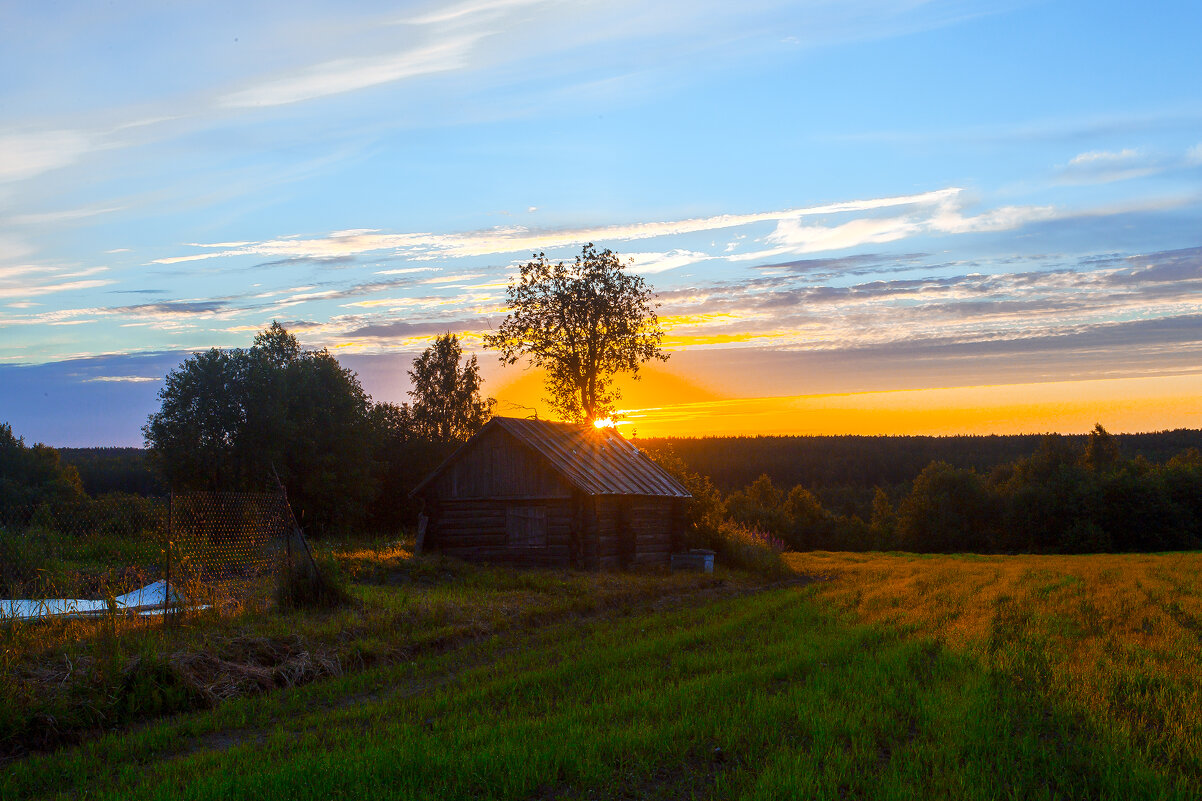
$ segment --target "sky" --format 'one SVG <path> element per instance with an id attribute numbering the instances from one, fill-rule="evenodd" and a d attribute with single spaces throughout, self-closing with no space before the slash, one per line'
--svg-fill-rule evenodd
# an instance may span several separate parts
<path id="1" fill-rule="evenodd" d="M 521 366 L 504 367 L 480 339 L 505 316 L 505 284 L 536 251 L 568 261 L 589 241 L 611 249 L 656 290 L 669 359 L 622 383 L 625 431 L 639 435 L 1000 433 L 1202 427 L 1202 5 L 1195 2 L 923 2 L 919 0 L 652 3 L 489 0 L 443 3 L 9 3 L 0 8 L 0 419 L 28 440 L 63 446 L 138 445 L 165 375 L 196 350 L 248 346 L 255 333 L 278 319 L 309 348 L 329 348 L 378 401 L 406 401 L 408 368 L 434 335 L 454 331 L 477 357 L 498 413 L 525 416 L 541 406 L 540 375 Z"/>

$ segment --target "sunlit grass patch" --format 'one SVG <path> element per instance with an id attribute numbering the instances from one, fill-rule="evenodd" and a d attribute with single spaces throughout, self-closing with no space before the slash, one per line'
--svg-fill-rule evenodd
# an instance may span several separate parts
<path id="1" fill-rule="evenodd" d="M 908 554 L 790 554 L 785 558 L 796 571 L 828 573 L 835 579 L 820 585 L 819 598 L 864 620 L 888 624 L 921 637 L 934 637 L 956 649 L 981 659 L 993 670 L 1053 703 L 1062 703 L 1145 754 L 1152 765 L 1170 766 L 1202 780 L 1202 640 L 1199 616 L 1202 611 L 1202 553 L 1065 556 L 915 557 Z"/>

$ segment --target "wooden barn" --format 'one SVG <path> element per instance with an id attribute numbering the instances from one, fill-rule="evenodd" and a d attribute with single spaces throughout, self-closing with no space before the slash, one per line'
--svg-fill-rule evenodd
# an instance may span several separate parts
<path id="1" fill-rule="evenodd" d="M 506 417 L 495 417 L 436 469 L 411 494 L 424 499 L 424 527 L 419 535 L 418 550 L 435 551 L 468 559 L 516 564 L 567 566 L 590 569 L 669 564 L 671 551 L 681 549 L 682 503 L 691 496 L 683 486 L 613 429 Z"/>

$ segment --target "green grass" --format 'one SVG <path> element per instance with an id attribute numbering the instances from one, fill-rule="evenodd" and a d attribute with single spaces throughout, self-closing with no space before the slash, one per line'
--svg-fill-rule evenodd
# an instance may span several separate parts
<path id="1" fill-rule="evenodd" d="M 1040 670 L 1037 663 L 1006 669 L 927 637 L 903 635 L 893 628 L 861 623 L 817 597 L 821 585 L 780 589 L 665 611 L 617 611 L 607 617 L 546 625 L 533 631 L 516 628 L 441 654 L 226 704 L 9 765 L 0 776 L 0 798 L 193 799 L 245 797 L 315 799 L 380 797 L 434 799 L 625 798 L 1194 798 L 1197 776 L 1150 761 L 1044 694 L 1038 682 L 1022 680 Z"/>
<path id="2" fill-rule="evenodd" d="M 1138 753 L 1151 765 L 1170 774 L 1187 776 L 1202 787 L 1202 618 L 1202 553 L 960 557 L 943 555 L 934 560 L 901 554 L 788 554 L 786 561 L 799 571 L 833 576 L 818 589 L 818 598 L 858 620 L 940 641 L 1059 708 L 1089 722 L 1090 727 Z"/>
<path id="3" fill-rule="evenodd" d="M 528 629 L 555 621 L 625 612 L 675 596 L 680 604 L 699 594 L 745 592 L 763 582 L 744 575 L 599 574 L 490 568 L 434 558 L 414 560 L 401 548 L 326 548 L 320 561 L 350 593 L 353 603 L 332 609 L 188 615 L 175 627 L 112 615 L 98 620 L 69 619 L 0 625 L 0 758 L 86 740 L 100 731 L 176 712 L 216 705 L 226 700 L 439 653 L 494 633 Z"/>

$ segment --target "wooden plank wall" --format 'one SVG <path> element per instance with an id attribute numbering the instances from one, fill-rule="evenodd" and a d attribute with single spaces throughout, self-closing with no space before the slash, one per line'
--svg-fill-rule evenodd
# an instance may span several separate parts
<path id="1" fill-rule="evenodd" d="M 669 564 L 673 543 L 673 531 L 675 523 L 674 502 L 671 497 L 613 496 L 597 499 L 596 537 L 597 565 L 604 569 L 615 569 L 623 567 L 624 556 L 620 531 L 627 527 L 634 534 L 634 549 L 632 566 Z"/>
<path id="2" fill-rule="evenodd" d="M 464 559 L 515 564 L 566 566 L 570 564 L 570 534 L 572 527 L 572 503 L 570 498 L 537 501 L 506 501 L 502 499 L 462 500 L 443 500 L 429 522 L 426 541 L 430 549 Z M 547 509 L 547 547 L 508 547 L 506 532 L 506 507 L 511 503 L 527 506 L 537 503 Z"/>
<path id="3" fill-rule="evenodd" d="M 476 441 L 470 451 L 462 455 L 445 470 L 425 492 L 443 499 L 523 497 L 571 497 L 571 487 L 544 463 L 538 456 L 498 427 Z"/>

